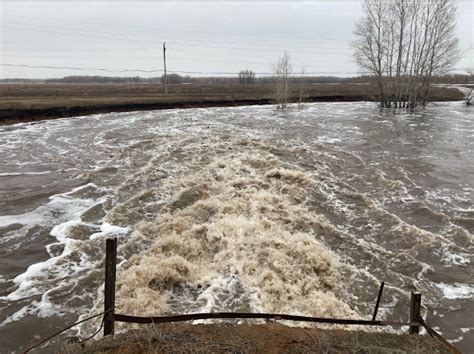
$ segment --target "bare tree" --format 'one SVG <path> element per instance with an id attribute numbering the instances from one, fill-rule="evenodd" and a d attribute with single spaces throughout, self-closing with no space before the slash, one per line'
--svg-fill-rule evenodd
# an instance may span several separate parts
<path id="1" fill-rule="evenodd" d="M 473 104 L 473 91 L 471 88 L 466 94 L 465 101 L 466 105 L 470 106 L 471 105 Z"/>
<path id="2" fill-rule="evenodd" d="M 470 76 L 469 79 L 470 82 L 474 82 L 474 68 L 466 68 L 465 70 L 468 75 Z"/>
<path id="3" fill-rule="evenodd" d="M 469 86 L 466 86 L 465 97 L 465 102 L 467 106 L 469 106 L 473 105 L 473 89 L 469 89 Z M 474 68 L 466 68 L 465 71 L 469 76 L 467 76 L 466 81 L 466 83 L 472 83 L 474 78 Z"/>
<path id="4" fill-rule="evenodd" d="M 283 109 L 287 108 L 289 102 L 290 94 L 290 86 L 289 77 L 292 72 L 292 65 L 290 61 L 290 55 L 285 51 L 278 61 L 274 67 L 274 71 L 276 82 L 275 93 L 276 95 L 277 109 Z"/>
<path id="5" fill-rule="evenodd" d="M 249 70 L 243 70 L 239 72 L 239 82 L 242 84 L 253 84 L 255 81 L 255 74 L 253 71 Z"/>
<path id="6" fill-rule="evenodd" d="M 304 94 L 304 81 L 305 69 L 303 64 L 301 71 L 301 76 L 299 80 L 299 95 L 298 104 L 298 108 L 302 109 L 302 105 Z"/>
<path id="7" fill-rule="evenodd" d="M 373 75 L 377 83 L 379 91 L 379 101 L 381 107 L 399 107 L 414 108 L 427 103 L 433 78 L 446 73 L 450 70 L 458 58 L 458 43 L 455 33 L 456 5 L 452 0 L 395 0 L 391 1 L 379 0 L 365 0 L 363 6 L 364 16 L 356 26 L 354 33 L 357 40 L 353 43 L 355 60 L 361 69 Z"/>
<path id="8" fill-rule="evenodd" d="M 172 73 L 174 74 L 167 74 L 165 78 L 165 75 L 162 75 L 160 80 L 164 85 L 165 81 L 169 84 L 180 84 L 184 83 L 185 80 L 186 79 L 178 74 Z"/>

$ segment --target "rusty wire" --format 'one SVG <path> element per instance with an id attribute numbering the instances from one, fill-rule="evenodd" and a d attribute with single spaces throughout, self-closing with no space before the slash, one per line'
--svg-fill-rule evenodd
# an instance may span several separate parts
<path id="1" fill-rule="evenodd" d="M 112 310 L 108 310 L 88 317 L 82 320 L 76 322 L 68 326 L 41 340 L 32 346 L 31 346 L 21 353 L 25 354 L 45 343 L 55 337 L 77 325 L 90 320 L 98 317 L 103 315 Z M 99 331 L 89 338 L 85 339 L 87 340 L 91 338 L 97 334 L 100 330 L 99 328 Z M 103 325 L 103 320 L 102 323 Z M 102 329 L 102 324 L 101 327 Z"/>
<path id="2" fill-rule="evenodd" d="M 179 315 L 152 317 L 140 317 L 117 314 L 114 314 L 114 321 L 118 322 L 139 323 L 167 323 L 187 321 L 202 319 L 240 319 L 244 318 L 251 319 L 262 319 L 285 320 L 308 322 L 327 323 L 331 324 L 352 325 L 387 326 L 406 326 L 421 325 L 427 330 L 428 334 L 438 339 L 451 350 L 454 354 L 460 354 L 461 352 L 434 330 L 420 317 L 418 322 L 403 322 L 381 321 L 346 319 L 323 318 L 280 314 L 258 313 L 203 313 Z M 112 309 L 99 313 L 74 323 L 47 337 L 25 350 L 25 354 L 36 348 L 69 329 L 79 324 L 104 315 L 113 310 Z M 103 327 L 104 319 L 102 319 L 100 328 L 94 334 L 79 343 L 83 343 L 97 335 Z"/>
<path id="3" fill-rule="evenodd" d="M 113 314 L 113 322 L 121 322 L 145 324 L 158 323 L 168 323 L 198 320 L 213 319 L 258 319 L 281 320 L 286 320 L 300 322 L 327 323 L 328 324 L 353 325 L 386 326 L 407 326 L 420 325 L 420 322 L 403 322 L 377 321 L 358 319 L 350 319 L 328 318 L 314 317 L 294 315 L 269 313 L 246 313 L 224 312 L 216 312 L 212 313 L 198 313 L 179 315 L 175 315 L 151 317 L 141 317 L 118 314 Z"/>
<path id="4" fill-rule="evenodd" d="M 455 354 L 462 354 L 462 352 L 458 350 L 455 346 L 450 343 L 442 336 L 428 325 L 422 317 L 419 318 L 420 323 L 426 330 L 429 334 L 429 335 L 438 339 Z"/>

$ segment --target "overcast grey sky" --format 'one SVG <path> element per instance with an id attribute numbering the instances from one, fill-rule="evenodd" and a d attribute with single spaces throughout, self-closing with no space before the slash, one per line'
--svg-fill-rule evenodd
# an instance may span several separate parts
<path id="1" fill-rule="evenodd" d="M 84 70 L 35 68 L 0 66 L 1 78 L 42 78 L 72 75 L 161 76 L 161 72 L 134 72 L 112 73 L 93 69 L 102 68 L 114 71 L 126 70 L 163 70 L 162 43 L 166 40 L 168 69 L 174 71 L 197 73 L 235 73 L 243 69 L 250 69 L 258 73 L 272 72 L 272 66 L 286 49 L 290 53 L 295 71 L 300 71 L 303 65 L 307 73 L 347 76 L 357 74 L 357 68 L 353 62 L 349 45 L 353 38 L 352 32 L 356 21 L 361 17 L 361 2 L 326 1 L 312 2 L 109 2 L 84 1 L 80 2 L 4 2 L 0 3 L 1 33 L 1 64 L 89 68 Z M 474 7 L 472 1 L 458 1 L 458 34 L 463 55 L 456 68 L 473 67 Z"/>

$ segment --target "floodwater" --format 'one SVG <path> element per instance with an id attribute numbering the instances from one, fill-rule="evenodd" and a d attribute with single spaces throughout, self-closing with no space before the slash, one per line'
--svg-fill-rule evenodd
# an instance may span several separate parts
<path id="1" fill-rule="evenodd" d="M 474 110 L 459 103 L 432 104 L 424 112 L 382 111 L 370 103 L 317 103 L 281 112 L 270 106 L 177 110 L 105 114 L 0 127 L 0 352 L 12 352 L 26 347 L 83 316 L 100 312 L 105 238 L 119 238 L 119 270 L 117 282 L 117 312 L 132 315 L 152 315 L 205 311 L 253 311 L 370 319 L 380 282 L 386 283 L 378 318 L 389 320 L 407 320 L 410 291 L 417 290 L 423 294 L 423 313 L 430 324 L 464 351 L 474 348 L 474 246 Z M 92 333 L 99 322 L 66 333 L 65 337 Z"/>

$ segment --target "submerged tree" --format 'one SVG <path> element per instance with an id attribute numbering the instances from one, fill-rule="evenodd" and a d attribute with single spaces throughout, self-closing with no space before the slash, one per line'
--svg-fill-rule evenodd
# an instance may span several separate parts
<path id="1" fill-rule="evenodd" d="M 444 74 L 450 70 L 458 57 L 458 41 L 455 35 L 456 6 L 452 0 L 365 0 L 363 6 L 364 16 L 357 25 L 355 30 L 356 40 L 353 44 L 355 59 L 360 68 L 374 76 L 378 86 L 381 107 L 395 107 L 414 108 L 427 103 L 430 87 L 434 77 Z"/>
<path id="2" fill-rule="evenodd" d="M 465 101 L 466 105 L 470 106 L 471 105 L 473 104 L 473 91 L 472 89 L 470 90 L 466 93 Z"/>
<path id="3" fill-rule="evenodd" d="M 301 76 L 299 80 L 299 89 L 298 108 L 300 108 L 300 110 L 303 106 L 304 90 L 304 84 L 305 69 L 303 65 L 301 71 Z"/>
<path id="4" fill-rule="evenodd" d="M 470 89 L 466 94 L 465 100 L 466 104 L 466 105 L 470 106 L 473 105 L 473 89 Z M 472 68 L 466 69 L 466 71 L 470 76 L 470 80 L 468 81 L 472 82 L 474 77 L 474 69 Z"/>
<path id="5" fill-rule="evenodd" d="M 292 65 L 290 59 L 290 55 L 285 51 L 282 57 L 278 61 L 274 68 L 274 72 L 276 81 L 275 92 L 277 105 L 277 109 L 283 109 L 287 108 L 289 102 L 290 92 L 290 86 L 289 77 L 292 72 Z"/>

